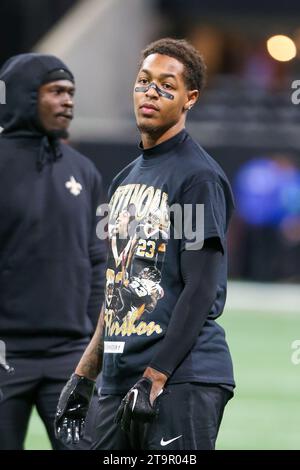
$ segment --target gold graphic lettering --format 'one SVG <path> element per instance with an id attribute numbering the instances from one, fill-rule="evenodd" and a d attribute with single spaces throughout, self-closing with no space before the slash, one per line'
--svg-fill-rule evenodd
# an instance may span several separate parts
<path id="1" fill-rule="evenodd" d="M 114 320 L 114 313 L 110 310 L 105 311 L 105 328 L 107 336 L 119 335 L 123 336 L 130 336 L 133 334 L 150 336 L 155 333 L 158 334 L 162 333 L 162 329 L 160 325 L 152 321 L 149 324 L 144 321 L 139 322 L 137 325 L 135 323 L 138 318 L 138 312 L 133 312 L 130 316 L 128 315 L 123 319 L 121 325 L 118 320 Z"/>

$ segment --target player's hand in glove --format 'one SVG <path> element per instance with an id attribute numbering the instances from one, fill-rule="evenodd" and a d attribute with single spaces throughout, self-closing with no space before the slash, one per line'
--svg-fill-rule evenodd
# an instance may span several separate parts
<path id="1" fill-rule="evenodd" d="M 77 444 L 83 437 L 86 417 L 95 386 L 95 382 L 87 378 L 74 373 L 66 384 L 61 393 L 57 407 L 55 419 L 55 436 L 65 444 Z"/>
<path id="2" fill-rule="evenodd" d="M 150 398 L 150 394 L 152 386 L 152 381 L 144 376 L 131 388 L 125 397 L 124 397 L 116 414 L 115 422 L 120 425 L 124 432 L 130 432 L 131 420 L 136 420 L 142 422 L 149 422 L 158 414 L 158 410 L 156 406 L 156 400 L 151 406 Z"/>

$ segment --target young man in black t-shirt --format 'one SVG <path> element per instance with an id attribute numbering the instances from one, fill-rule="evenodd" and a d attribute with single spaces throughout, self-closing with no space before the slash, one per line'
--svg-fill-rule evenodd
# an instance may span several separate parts
<path id="1" fill-rule="evenodd" d="M 189 109 L 195 105 L 204 86 L 205 68 L 202 58 L 190 44 L 183 40 L 161 39 L 147 47 L 143 52 L 141 65 L 134 88 L 134 105 L 137 123 L 141 136 L 141 155 L 119 173 L 112 183 L 110 190 L 110 225 L 114 226 L 134 206 L 134 224 L 127 225 L 123 246 L 116 240 L 117 230 L 110 238 L 107 279 L 109 286 L 106 304 L 99 321 L 98 330 L 62 394 L 58 407 L 56 422 L 57 433 L 63 439 L 79 439 L 85 417 L 87 400 L 92 391 L 97 373 L 102 370 L 103 378 L 94 448 L 110 450 L 125 449 L 155 449 L 178 450 L 213 449 L 225 406 L 233 394 L 234 382 L 231 358 L 223 330 L 215 321 L 222 313 L 226 298 L 227 264 L 226 234 L 233 207 L 233 200 L 230 185 L 222 169 L 185 131 L 185 121 Z M 118 299 L 123 307 L 111 308 L 113 283 L 117 284 Z M 111 268 L 117 262 L 119 272 L 123 262 L 123 270 L 115 275 Z M 122 255 L 115 249 L 122 246 Z"/>

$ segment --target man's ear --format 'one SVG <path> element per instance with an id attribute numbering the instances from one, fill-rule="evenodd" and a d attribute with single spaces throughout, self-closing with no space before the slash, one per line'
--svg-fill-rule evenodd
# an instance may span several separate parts
<path id="1" fill-rule="evenodd" d="M 185 104 L 184 108 L 185 110 L 189 110 L 192 108 L 199 98 L 200 94 L 198 90 L 194 89 L 196 90 L 191 90 L 187 92 L 188 97 L 188 101 Z"/>

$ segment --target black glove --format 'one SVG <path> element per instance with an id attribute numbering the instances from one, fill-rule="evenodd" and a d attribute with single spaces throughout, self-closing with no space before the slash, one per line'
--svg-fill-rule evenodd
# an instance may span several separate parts
<path id="1" fill-rule="evenodd" d="M 131 420 L 136 420 L 142 422 L 150 422 L 158 414 L 158 410 L 156 406 L 156 400 L 153 405 L 150 404 L 150 394 L 152 386 L 152 381 L 144 376 L 132 387 L 122 401 L 116 414 L 115 423 L 120 424 L 123 431 L 130 432 Z"/>
<path id="2" fill-rule="evenodd" d="M 84 432 L 85 421 L 91 399 L 92 398 L 95 386 L 95 382 L 87 378 L 73 373 L 69 380 L 61 392 L 57 408 L 54 425 L 56 438 L 60 439 L 65 444 L 76 444 L 83 438 Z"/>

